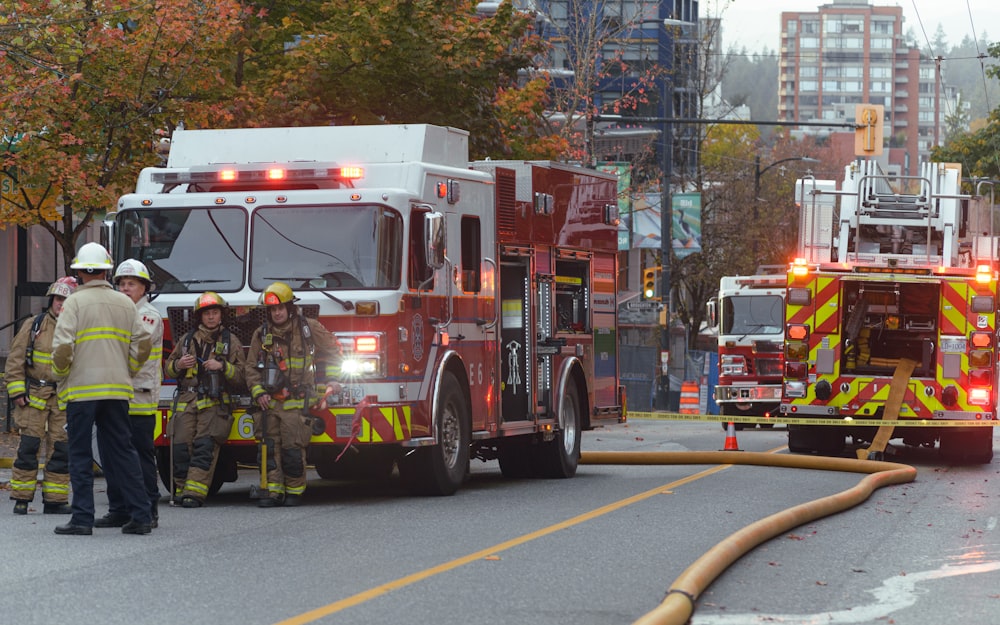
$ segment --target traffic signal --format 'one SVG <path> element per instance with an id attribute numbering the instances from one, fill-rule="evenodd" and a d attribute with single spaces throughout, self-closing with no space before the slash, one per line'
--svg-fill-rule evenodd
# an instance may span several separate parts
<path id="1" fill-rule="evenodd" d="M 655 267 L 653 268 L 647 268 L 643 270 L 643 297 L 648 300 L 657 299 L 658 297 L 658 280 L 657 274 L 660 269 Z"/>

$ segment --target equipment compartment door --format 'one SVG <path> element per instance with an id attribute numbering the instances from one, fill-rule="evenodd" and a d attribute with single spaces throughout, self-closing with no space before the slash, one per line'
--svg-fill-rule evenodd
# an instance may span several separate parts
<path id="1" fill-rule="evenodd" d="M 531 330 L 533 326 L 531 311 L 529 257 L 502 257 L 500 267 L 501 327 L 500 331 L 501 413 L 503 421 L 525 420 L 531 417 L 532 378 Z"/>

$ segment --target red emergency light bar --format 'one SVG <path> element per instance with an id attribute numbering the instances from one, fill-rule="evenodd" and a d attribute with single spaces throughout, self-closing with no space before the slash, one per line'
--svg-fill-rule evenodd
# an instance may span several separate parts
<path id="1" fill-rule="evenodd" d="M 190 169 L 181 169 L 155 172 L 151 174 L 151 182 L 167 185 L 192 184 L 258 183 L 291 182 L 348 181 L 364 178 L 364 169 L 356 166 L 342 166 L 332 163 L 311 163 L 215 165 L 190 167 Z"/>

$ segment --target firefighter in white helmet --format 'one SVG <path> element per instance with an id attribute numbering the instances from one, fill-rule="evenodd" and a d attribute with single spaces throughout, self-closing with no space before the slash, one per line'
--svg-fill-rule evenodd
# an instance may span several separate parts
<path id="1" fill-rule="evenodd" d="M 166 375 L 177 380 L 177 395 L 170 425 L 170 431 L 173 459 L 173 495 L 179 494 L 183 508 L 201 508 L 209 494 L 221 446 L 226 442 L 232 427 L 232 393 L 243 386 L 244 354 L 242 343 L 223 323 L 227 302 L 217 293 L 209 291 L 196 298 L 193 310 L 197 325 L 177 340 L 166 364 Z"/>
<path id="2" fill-rule="evenodd" d="M 154 444 L 155 430 L 162 374 L 162 349 L 163 323 L 159 314 L 149 301 L 149 294 L 154 287 L 149 271 L 143 263 L 134 259 L 128 259 L 119 264 L 114 273 L 113 280 L 118 290 L 126 295 L 135 303 L 138 315 L 150 336 L 151 344 L 150 356 L 140 370 L 132 379 L 133 397 L 129 405 L 129 412 L 132 442 L 139 457 L 145 491 L 149 498 L 153 528 L 158 526 L 158 502 L 160 495 L 157 480 L 156 452 Z M 123 495 L 116 489 L 108 488 L 109 513 L 95 520 L 95 527 L 121 527 L 130 519 Z"/>
<path id="3" fill-rule="evenodd" d="M 53 374 L 60 380 L 58 387 L 59 401 L 67 404 L 70 478 L 73 492 L 70 522 L 54 529 L 60 535 L 89 535 L 93 533 L 94 519 L 92 430 L 97 426 L 97 439 L 108 487 L 119 489 L 125 500 L 131 518 L 120 530 L 125 534 L 147 534 L 151 532 L 151 513 L 137 453 L 131 441 L 128 411 L 133 394 L 132 379 L 148 358 L 151 346 L 149 337 L 131 298 L 115 291 L 107 278 L 114 265 L 109 252 L 98 243 L 88 243 L 81 247 L 71 265 L 83 284 L 67 299 L 58 320 L 53 341 Z"/>
<path id="4" fill-rule="evenodd" d="M 304 317 L 294 303 L 296 299 L 289 285 L 276 281 L 261 293 L 260 303 L 267 307 L 267 316 L 263 325 L 254 332 L 247 356 L 246 380 L 256 406 L 262 411 L 255 420 L 256 436 L 267 448 L 267 495 L 258 500 L 259 507 L 292 506 L 299 505 L 306 486 L 305 465 L 305 452 L 316 422 L 308 413 L 310 408 L 323 402 L 326 396 L 340 392 L 341 388 L 337 381 L 342 359 L 341 346 L 318 321 Z M 317 382 L 325 383 L 325 388 L 317 390 Z"/>
<path id="5" fill-rule="evenodd" d="M 9 396 L 14 406 L 14 421 L 20 433 L 20 440 L 10 482 L 11 499 L 15 501 L 14 514 L 28 514 L 28 504 L 33 500 L 37 486 L 41 442 L 46 441 L 47 454 L 41 487 L 44 514 L 68 514 L 69 475 L 65 409 L 57 404 L 56 383 L 51 371 L 52 355 L 52 341 L 57 320 L 65 301 L 77 287 L 76 279 L 64 277 L 51 284 L 47 292 L 49 299 L 47 308 L 30 322 L 23 323 L 13 340 L 4 373 Z"/>

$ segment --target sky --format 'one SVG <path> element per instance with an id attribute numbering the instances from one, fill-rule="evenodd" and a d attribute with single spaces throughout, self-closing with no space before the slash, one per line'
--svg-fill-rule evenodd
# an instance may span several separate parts
<path id="1" fill-rule="evenodd" d="M 933 40 L 938 24 L 942 24 L 948 44 L 959 44 L 965 35 L 972 35 L 974 23 L 976 35 L 982 35 L 985 30 L 991 42 L 1000 40 L 1000 0 L 868 0 L 872 6 L 902 6 L 904 19 L 903 33 L 912 30 L 918 42 L 926 47 L 924 31 L 928 39 Z M 716 16 L 721 12 L 723 23 L 723 49 L 746 47 L 749 52 L 776 51 L 780 45 L 780 15 L 782 11 L 817 12 L 819 5 L 832 3 L 832 0 L 700 0 L 700 13 L 703 17 Z"/>

